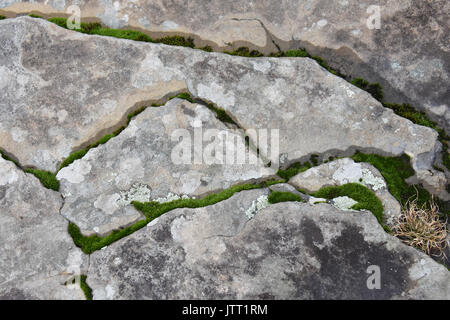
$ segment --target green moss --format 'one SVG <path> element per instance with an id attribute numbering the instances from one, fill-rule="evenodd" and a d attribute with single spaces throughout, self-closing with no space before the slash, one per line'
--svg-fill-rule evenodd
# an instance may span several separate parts
<path id="1" fill-rule="evenodd" d="M 24 170 L 26 172 L 32 174 L 37 177 L 46 188 L 51 189 L 57 191 L 59 190 L 59 182 L 56 178 L 56 175 L 52 172 L 29 168 Z"/>
<path id="2" fill-rule="evenodd" d="M 414 174 L 414 171 L 410 164 L 410 158 L 406 155 L 398 157 L 386 157 L 370 154 L 365 154 L 358 152 L 351 158 L 357 162 L 364 162 L 369 163 L 378 169 L 384 178 L 390 193 L 403 205 L 405 205 L 407 200 L 417 195 L 418 195 L 418 204 L 420 205 L 426 203 L 431 199 L 431 195 L 421 186 L 417 186 L 409 185 L 405 180 Z"/>
<path id="3" fill-rule="evenodd" d="M 383 91 L 381 85 L 377 83 L 370 83 L 367 81 L 361 78 L 355 78 L 350 82 L 354 85 L 368 92 L 376 99 L 381 102 L 383 101 L 383 97 L 384 97 Z"/>
<path id="4" fill-rule="evenodd" d="M 10 161 L 14 163 L 17 167 L 21 168 L 21 167 L 18 162 L 13 159 L 10 157 L 5 154 L 7 153 L 4 153 L 4 152 L 0 150 L 0 156 L 4 159 L 8 161 Z"/>
<path id="5" fill-rule="evenodd" d="M 279 169 L 276 174 L 287 181 L 291 178 L 299 173 L 303 172 L 307 170 L 313 166 L 310 162 L 302 163 L 298 162 L 291 165 L 291 166 L 286 169 Z"/>
<path id="6" fill-rule="evenodd" d="M 289 57 L 309 57 L 309 56 L 308 52 L 304 49 L 295 49 L 293 50 L 289 50 L 284 53 L 284 56 Z"/>
<path id="7" fill-rule="evenodd" d="M 0 20 L 6 19 L 6 17 L 2 15 L 0 15 Z"/>
<path id="8" fill-rule="evenodd" d="M 290 192 L 284 192 L 274 191 L 273 193 L 272 191 L 268 197 L 268 202 L 272 204 L 291 201 L 303 202 L 302 198 L 298 195 L 294 194 Z"/>
<path id="9" fill-rule="evenodd" d="M 61 164 L 58 169 L 59 172 L 62 168 L 63 168 L 70 165 L 70 164 L 79 159 L 80 159 L 85 156 L 88 151 L 88 149 L 81 149 L 83 150 L 76 151 L 70 154 Z"/>
<path id="10" fill-rule="evenodd" d="M 194 103 L 194 100 L 188 92 L 183 92 L 181 93 L 180 93 L 174 96 L 172 96 L 167 100 L 171 100 L 175 98 L 183 99 L 189 101 L 190 103 Z"/>
<path id="11" fill-rule="evenodd" d="M 147 35 L 141 32 L 133 30 L 114 29 L 104 28 L 95 28 L 86 33 L 88 33 L 92 35 L 98 35 L 107 36 L 124 39 L 147 42 L 152 42 L 152 39 Z M 83 32 L 83 26 L 81 32 Z"/>
<path id="12" fill-rule="evenodd" d="M 211 46 L 207 45 L 208 46 L 200 47 L 195 48 L 201 50 L 202 50 L 206 52 L 213 52 L 213 50 Z"/>
<path id="13" fill-rule="evenodd" d="M 241 47 L 231 52 L 225 51 L 224 53 L 232 55 L 240 56 L 245 57 L 260 57 L 264 56 L 262 53 L 256 50 L 251 50 L 247 47 Z"/>
<path id="14" fill-rule="evenodd" d="M 360 210 L 365 209 L 371 211 L 377 219 L 380 224 L 383 224 L 383 219 L 384 211 L 382 203 L 374 193 L 363 185 L 356 183 L 351 183 L 340 186 L 333 186 L 325 187 L 316 192 L 311 194 L 315 197 L 321 198 L 332 199 L 338 197 L 346 196 L 351 198 L 358 202 L 358 203 L 351 207 L 355 210 Z"/>
<path id="15" fill-rule="evenodd" d="M 86 281 L 87 280 L 87 276 L 85 275 L 81 275 L 80 280 L 80 287 L 83 292 L 85 296 L 86 300 L 92 300 L 93 296 L 92 294 L 92 290 L 88 285 Z"/>
<path id="16" fill-rule="evenodd" d="M 44 17 L 34 14 L 30 14 L 27 16 L 34 18 L 41 18 L 41 19 Z"/>
<path id="17" fill-rule="evenodd" d="M 97 235 L 93 235 L 88 237 L 82 235 L 80 229 L 73 223 L 69 223 L 68 231 L 76 245 L 81 248 L 84 253 L 89 254 L 131 234 L 147 225 L 152 220 L 169 211 L 179 208 L 197 208 L 211 205 L 230 198 L 233 194 L 240 191 L 260 188 L 263 186 L 259 184 L 246 184 L 235 186 L 221 192 L 214 194 L 212 194 L 200 199 L 181 199 L 165 203 L 151 202 L 146 203 L 132 202 L 136 209 L 144 213 L 147 218 L 128 227 L 113 231 L 112 233 L 105 237 L 101 237 Z"/>
<path id="18" fill-rule="evenodd" d="M 191 37 L 187 38 L 187 39 L 181 36 L 168 36 L 156 40 L 153 42 L 161 43 L 169 45 L 180 46 L 194 48 L 195 46 L 194 41 Z"/>

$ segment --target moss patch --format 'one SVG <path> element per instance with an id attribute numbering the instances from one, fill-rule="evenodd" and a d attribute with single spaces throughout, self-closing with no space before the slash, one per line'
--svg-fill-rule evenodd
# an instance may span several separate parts
<path id="1" fill-rule="evenodd" d="M 165 203 L 151 202 L 143 203 L 137 202 L 133 202 L 133 204 L 137 210 L 141 211 L 146 217 L 146 218 L 128 227 L 113 231 L 112 233 L 105 237 L 101 237 L 97 235 L 93 235 L 88 237 L 82 235 L 80 229 L 73 223 L 69 223 L 68 231 L 76 245 L 81 248 L 84 253 L 89 254 L 131 234 L 147 225 L 149 222 L 167 212 L 179 208 L 196 208 L 208 206 L 230 198 L 234 193 L 246 190 L 256 189 L 263 187 L 261 184 L 246 184 L 234 186 L 221 192 L 215 194 L 211 194 L 201 199 L 181 199 Z"/>
<path id="2" fill-rule="evenodd" d="M 44 187 L 45 187 L 52 190 L 59 191 L 59 182 L 57 179 L 55 174 L 51 172 L 42 170 L 34 169 L 29 168 L 24 170 L 26 172 L 32 174 L 38 178 L 40 180 Z"/>
<path id="3" fill-rule="evenodd" d="M 251 50 L 247 47 L 241 47 L 231 52 L 227 51 L 223 52 L 226 54 L 238 56 L 247 57 L 262 57 L 265 55 L 260 52 L 256 50 Z"/>
<path id="4" fill-rule="evenodd" d="M 0 20 L 6 19 L 6 17 L 2 15 L 0 15 Z"/>
<path id="5" fill-rule="evenodd" d="M 291 201 L 303 202 L 302 198 L 298 195 L 290 192 L 286 192 L 274 191 L 273 193 L 272 191 L 268 197 L 268 202 L 272 204 Z"/>
<path id="6" fill-rule="evenodd" d="M 333 186 L 325 187 L 316 192 L 312 193 L 312 196 L 319 198 L 331 199 L 339 197 L 346 196 L 351 198 L 358 202 L 358 203 L 352 206 L 351 209 L 358 210 L 366 209 L 372 212 L 377 219 L 380 224 L 384 223 L 383 222 L 384 211 L 382 203 L 374 193 L 363 185 L 356 183 L 350 183 L 340 186 Z"/>
<path id="7" fill-rule="evenodd" d="M 88 285 L 86 281 L 87 280 L 87 276 L 85 275 L 81 275 L 80 280 L 80 287 L 83 292 L 85 296 L 86 300 L 91 300 L 93 299 L 92 290 Z"/>

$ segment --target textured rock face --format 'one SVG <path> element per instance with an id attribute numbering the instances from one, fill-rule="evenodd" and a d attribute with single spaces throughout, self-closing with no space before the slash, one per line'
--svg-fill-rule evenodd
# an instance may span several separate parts
<path id="1" fill-rule="evenodd" d="M 190 103 L 180 99 L 173 99 L 162 107 L 150 107 L 136 117 L 122 133 L 104 145 L 90 150 L 86 156 L 60 171 L 57 176 L 61 183 L 61 191 L 65 201 L 62 214 L 80 227 L 83 232 L 88 234 L 94 232 L 104 234 L 142 218 L 141 214 L 129 203 L 134 200 L 146 202 L 165 198 L 171 194 L 194 197 L 221 190 L 242 182 L 275 176 L 274 170 L 266 167 L 261 163 L 252 164 L 248 161 L 242 164 L 228 162 L 219 158 L 222 154 L 218 150 L 209 160 L 206 156 L 213 153 L 207 149 L 211 144 L 204 144 L 202 151 L 194 143 L 198 142 L 197 134 L 202 130 L 204 139 L 209 129 L 227 131 L 225 125 L 216 119 L 215 114 L 204 106 Z M 180 144 L 179 137 L 176 133 L 181 130 L 186 130 L 183 134 L 181 143 L 186 145 L 191 152 L 186 163 L 179 163 L 174 154 Z M 245 145 L 244 138 L 228 131 L 232 135 L 241 141 L 241 146 Z M 256 158 L 254 151 L 249 151 Z"/>
<path id="2" fill-rule="evenodd" d="M 308 157 L 313 153 L 341 152 L 355 148 L 373 150 L 394 155 L 408 154 L 420 180 L 430 182 L 424 185 L 434 193 L 446 193 L 444 174 L 431 168 L 439 144 L 435 130 L 416 125 L 384 108 L 367 93 L 334 76 L 309 59 L 285 59 L 271 58 L 249 59 L 182 48 L 120 40 L 111 38 L 83 35 L 59 28 L 41 19 L 22 18 L 0 21 L 2 42 L 6 49 L 1 61 L 3 88 L 0 106 L 0 147 L 14 154 L 22 164 L 53 170 L 64 157 L 69 155 L 71 149 L 90 139 L 120 121 L 128 109 L 136 103 L 186 87 L 195 96 L 212 102 L 225 109 L 243 129 L 279 129 L 279 149 L 285 164 Z M 278 157 L 266 153 L 267 143 L 259 145 L 261 153 L 274 163 L 278 163 Z M 252 142 L 256 144 L 256 135 L 249 133 Z"/>
<path id="3" fill-rule="evenodd" d="M 294 202 L 280 203 L 261 210 L 249 221 L 244 212 L 254 200 L 264 194 L 264 190 L 242 191 L 229 199 L 209 207 L 197 209 L 178 209 L 164 215 L 147 227 L 92 255 L 88 276 L 88 284 L 93 288 L 94 299 L 191 299 L 396 299 L 413 298 L 418 299 L 449 298 L 450 275 L 446 269 L 428 257 L 385 233 L 370 212 L 343 212 L 327 204 L 311 205 Z M 381 289 L 368 289 L 367 284 L 371 272 L 367 273 L 368 268 L 375 265 L 380 268 Z"/>
<path id="4" fill-rule="evenodd" d="M 44 188 L 34 176 L 24 173 L 11 162 L 4 160 L 0 156 L 0 299 L 84 299 L 83 294 L 78 286 L 67 286 L 63 284 L 87 269 L 87 258 L 74 244 L 67 231 L 67 221 L 58 213 L 62 204 L 62 200 L 59 194 Z"/>
<path id="5" fill-rule="evenodd" d="M 206 2 L 201 0 L 168 2 L 158 0 L 116 1 L 49 1 L 39 0 L 32 3 L 14 0 L 2 0 L 0 5 L 7 14 L 26 13 L 35 10 L 51 15 L 65 13 L 66 8 L 73 4 L 80 5 L 82 18 L 96 18 L 112 28 L 132 27 L 154 31 L 174 31 L 196 35 L 203 39 L 215 42 L 220 47 L 232 42 L 240 43 L 249 42 L 270 52 L 276 51 L 273 39 L 284 49 L 302 46 L 330 61 L 333 66 L 354 77 L 361 76 L 373 82 L 381 82 L 388 96 L 388 101 L 399 102 L 410 102 L 425 111 L 449 131 L 450 117 L 449 98 L 447 84 L 449 80 L 449 22 L 450 4 L 444 0 L 425 1 L 419 0 L 385 0 L 376 2 L 365 0 L 330 1 L 326 0 L 274 1 L 270 0 L 251 2 L 245 0 L 229 1 L 214 0 Z M 375 29 L 367 27 L 374 24 L 373 15 L 377 13 L 369 8 L 374 4 L 380 7 L 380 27 Z"/>
<path id="6" fill-rule="evenodd" d="M 345 158 L 326 163 L 298 174 L 290 179 L 289 183 L 308 192 L 315 192 L 326 186 L 338 186 L 350 183 L 360 183 L 373 191 L 383 204 L 385 217 L 388 224 L 392 224 L 394 218 L 399 216 L 401 212 L 401 208 L 399 203 L 388 191 L 386 183 L 378 170 L 369 164 L 365 163 L 356 163 L 351 159 Z"/>

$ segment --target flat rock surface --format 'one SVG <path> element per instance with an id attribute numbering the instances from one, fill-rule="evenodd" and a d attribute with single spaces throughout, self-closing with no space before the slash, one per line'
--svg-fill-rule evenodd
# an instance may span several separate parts
<path id="1" fill-rule="evenodd" d="M 450 4 L 445 0 L 386 0 L 375 2 L 368 0 L 354 0 L 332 1 L 325 0 L 275 1 L 270 0 L 251 2 L 244 0 L 229 1 L 213 0 L 205 2 L 201 0 L 169 2 L 158 0 L 115 1 L 95 0 L 69 0 L 55 1 L 39 0 L 35 1 L 1 0 L 0 6 L 7 14 L 28 13 L 32 11 L 41 12 L 50 16 L 65 13 L 69 5 L 76 4 L 81 8 L 82 18 L 95 18 L 111 28 L 133 27 L 154 32 L 179 32 L 193 35 L 230 49 L 228 43 L 236 43 L 235 47 L 249 43 L 268 53 L 277 50 L 273 40 L 284 49 L 306 47 L 314 54 L 322 56 L 333 66 L 354 77 L 363 77 L 373 82 L 381 82 L 387 94 L 387 101 L 402 103 L 409 102 L 426 112 L 448 130 L 450 129 L 450 114 L 448 89 L 449 73 L 449 24 Z M 379 5 L 380 25 L 374 29 L 367 26 L 373 24 L 372 17 L 376 13 L 369 8 L 374 5 Z"/>
<path id="2" fill-rule="evenodd" d="M 15 166 L 12 162 L 4 160 L 0 156 L 0 299 L 85 299 L 79 286 L 64 286 L 65 282 L 82 273 L 87 267 L 87 258 L 74 244 L 67 231 L 68 221 L 58 213 L 63 202 L 59 193 L 44 188 L 40 181 L 30 174 L 26 174 Z"/>
<path id="3" fill-rule="evenodd" d="M 394 218 L 399 216 L 401 212 L 401 207 L 397 200 L 390 194 L 385 181 L 383 177 L 377 169 L 371 165 L 366 163 L 357 163 L 348 158 L 343 158 L 314 167 L 296 175 L 289 180 L 289 183 L 298 188 L 311 192 L 315 192 L 326 186 L 338 186 L 350 183 L 359 183 L 365 186 L 375 193 L 375 194 L 381 201 L 383 205 L 386 222 L 391 225 Z"/>
<path id="4" fill-rule="evenodd" d="M 425 187 L 437 194 L 446 194 L 444 173 L 432 169 L 432 165 L 439 146 L 436 132 L 432 129 L 416 125 L 386 109 L 368 94 L 326 71 L 311 59 L 267 58 L 250 59 L 163 45 L 135 42 L 106 37 L 89 36 L 62 29 L 44 20 L 23 17 L 15 19 L 7 19 L 0 22 L 0 41 L 5 44 L 0 61 L 3 88 L 0 109 L 0 147 L 16 156 L 22 164 L 53 171 L 62 159 L 74 148 L 103 132 L 124 117 L 127 110 L 140 101 L 167 94 L 173 90 L 185 87 L 195 96 L 214 103 L 225 110 L 244 129 L 279 130 L 279 149 L 285 164 L 308 157 L 311 153 L 342 152 L 357 148 L 395 155 L 408 154 L 420 181 L 428 181 Z M 271 153 L 273 145 L 269 142 L 260 144 L 260 152 L 276 165 L 279 159 L 277 153 Z M 257 140 L 256 133 L 249 133 L 254 145 Z"/>
<path id="5" fill-rule="evenodd" d="M 196 197 L 228 188 L 239 183 L 275 176 L 275 171 L 264 166 L 261 162 L 253 164 L 249 161 L 242 164 L 227 162 L 225 156 L 221 161 L 219 152 L 209 158 L 207 148 L 211 144 L 203 143 L 203 150 L 197 151 L 194 141 L 200 128 L 206 134 L 209 129 L 225 131 L 241 140 L 241 146 L 245 145 L 244 139 L 231 131 L 221 122 L 216 119 L 216 115 L 203 105 L 193 104 L 181 99 L 174 99 L 161 107 L 150 107 L 133 119 L 125 130 L 106 144 L 90 150 L 86 156 L 60 171 L 57 176 L 61 183 L 61 192 L 65 200 L 61 213 L 81 228 L 82 232 L 87 234 L 95 232 L 103 234 L 143 218 L 141 214 L 129 203 L 134 200 L 145 202 L 167 198 L 171 194 L 181 196 Z M 186 164 L 179 162 L 173 155 L 179 142 L 178 135 L 173 138 L 175 133 L 183 128 L 188 135 L 181 141 L 187 143 L 192 154 Z M 256 160 L 256 153 L 251 152 Z"/>
<path id="6" fill-rule="evenodd" d="M 244 213 L 253 201 L 264 195 L 264 190 L 242 191 L 229 199 L 210 207 L 195 209 L 177 209 L 162 216 L 151 224 L 128 237 L 92 254 L 87 283 L 93 288 L 94 299 L 411 299 L 448 299 L 450 295 L 449 287 L 450 275 L 444 266 L 440 265 L 424 254 L 403 244 L 397 239 L 385 233 L 371 213 L 367 212 L 343 212 L 327 204 L 312 205 L 295 202 L 280 203 L 263 208 L 249 221 Z M 378 266 L 380 270 L 380 289 L 368 289 L 367 282 L 372 272 L 366 272 L 370 266 Z"/>

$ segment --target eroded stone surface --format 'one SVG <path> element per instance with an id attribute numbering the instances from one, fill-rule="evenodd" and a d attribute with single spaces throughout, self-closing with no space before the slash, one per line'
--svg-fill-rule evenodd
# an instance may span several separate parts
<path id="1" fill-rule="evenodd" d="M 365 186 L 374 192 L 376 196 L 380 199 L 383 205 L 386 222 L 390 225 L 393 223 L 393 219 L 399 216 L 401 212 L 401 207 L 397 200 L 390 194 L 383 177 L 379 171 L 371 165 L 366 163 L 357 163 L 348 158 L 343 158 L 320 165 L 309 169 L 304 172 L 298 174 L 290 179 L 289 183 L 297 187 L 310 192 L 315 192 L 326 186 L 338 186 L 350 183 L 359 183 Z"/>
<path id="2" fill-rule="evenodd" d="M 154 31 L 173 31 L 192 34 L 226 47 L 228 43 L 237 42 L 236 47 L 244 41 L 260 47 L 267 53 L 277 51 L 272 38 L 284 49 L 306 47 L 313 53 L 321 56 L 348 75 L 364 77 L 372 82 L 381 82 L 387 94 L 387 101 L 398 102 L 409 102 L 426 112 L 448 130 L 450 129 L 450 114 L 448 89 L 449 73 L 449 22 L 450 4 L 445 0 L 386 0 L 375 2 L 368 0 L 355 0 L 333 1 L 324 0 L 274 1 L 270 0 L 251 2 L 245 0 L 227 1 L 217 0 L 207 1 L 199 0 L 170 3 L 159 0 L 114 1 L 98 0 L 33 1 L 1 0 L 0 7 L 9 14 L 26 13 L 35 10 L 51 15 L 65 13 L 66 8 L 73 4 L 80 6 L 83 18 L 97 18 L 112 28 L 132 27 Z M 378 9 L 380 20 L 379 26 L 374 25 Z"/>
<path id="3" fill-rule="evenodd" d="M 185 87 L 195 96 L 212 102 L 225 109 L 243 129 L 279 130 L 279 149 L 286 164 L 307 157 L 314 153 L 322 154 L 332 150 L 340 152 L 355 148 L 373 150 L 394 155 L 408 154 L 419 179 L 426 182 L 424 187 L 446 199 L 445 175 L 431 168 L 438 148 L 437 132 L 429 128 L 418 126 L 386 109 L 368 94 L 326 71 L 311 59 L 267 58 L 251 59 L 164 45 L 134 42 L 107 37 L 89 36 L 62 29 L 44 20 L 23 17 L 0 21 L 1 41 L 5 44 L 1 60 L 3 87 L 0 109 L 0 147 L 15 155 L 22 164 L 52 170 L 75 146 L 99 133 L 123 116 L 126 109 L 142 99 L 162 95 L 168 91 Z M 260 152 L 276 165 L 279 159 L 276 152 L 271 152 L 277 144 L 260 142 Z M 257 144 L 256 132 L 249 132 L 252 143 Z M 75 171 L 89 170 L 85 166 Z M 74 175 L 73 179 L 81 179 Z"/>
<path id="4" fill-rule="evenodd" d="M 94 299 L 363 299 L 449 299 L 450 275 L 444 266 L 440 265 L 424 254 L 403 244 L 397 239 L 385 233 L 372 214 L 368 212 L 343 212 L 327 204 L 310 205 L 296 202 L 278 203 L 261 210 L 249 221 L 245 214 L 245 208 L 261 195 L 259 190 L 240 192 L 229 199 L 210 207 L 195 209 L 177 209 L 162 216 L 158 220 L 130 236 L 92 254 L 87 282 L 94 290 Z M 381 273 L 381 290 L 369 290 L 367 286 L 368 275 L 367 270 L 372 265 L 379 266 Z"/>
<path id="5" fill-rule="evenodd" d="M 84 299 L 84 296 L 78 285 L 64 286 L 65 282 L 86 271 L 87 265 L 87 257 L 74 244 L 67 231 L 68 221 L 58 213 L 63 201 L 57 192 L 45 189 L 37 178 L 20 170 L 11 162 L 5 160 L 0 157 L 0 300 L 5 299 Z"/>
<path id="6" fill-rule="evenodd" d="M 81 228 L 82 232 L 88 234 L 94 232 L 103 234 L 136 221 L 144 217 L 129 203 L 134 200 L 142 202 L 155 201 L 162 202 L 179 197 L 197 197 L 208 193 L 221 191 L 239 183 L 275 176 L 275 170 L 264 167 L 262 162 L 254 164 L 248 161 L 242 164 L 226 162 L 226 153 L 217 151 L 210 159 L 205 156 L 212 154 L 210 139 L 205 138 L 208 142 L 203 143 L 196 138 L 196 134 L 206 134 L 209 129 L 226 132 L 240 140 L 242 146 L 246 145 L 244 139 L 231 131 L 221 122 L 217 120 L 215 114 L 203 105 L 193 104 L 181 99 L 174 99 L 161 107 L 150 107 L 133 119 L 125 130 L 106 144 L 90 150 L 86 156 L 60 171 L 57 176 L 61 183 L 61 191 L 66 200 L 61 213 Z M 190 155 L 187 163 L 179 163 L 175 156 L 179 151 L 180 141 L 189 147 Z M 177 133 L 182 129 L 185 130 L 181 141 Z M 256 157 L 255 152 L 248 151 Z"/>

